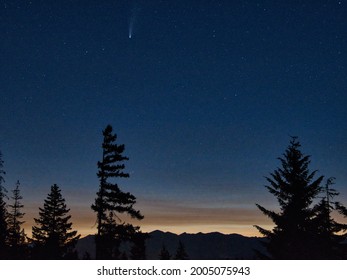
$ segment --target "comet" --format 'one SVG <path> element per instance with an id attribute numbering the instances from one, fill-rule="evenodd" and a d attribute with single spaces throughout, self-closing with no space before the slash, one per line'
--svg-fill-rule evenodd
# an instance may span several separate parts
<path id="1" fill-rule="evenodd" d="M 130 40 L 132 38 L 133 28 L 134 21 L 135 20 L 131 19 L 129 25 L 129 29 L 128 36 Z"/>
<path id="2" fill-rule="evenodd" d="M 135 2 L 132 10 L 131 11 L 129 22 L 128 37 L 130 39 L 132 39 L 134 31 L 134 28 L 136 21 L 137 16 L 140 10 L 140 7 L 136 5 L 136 2 Z"/>

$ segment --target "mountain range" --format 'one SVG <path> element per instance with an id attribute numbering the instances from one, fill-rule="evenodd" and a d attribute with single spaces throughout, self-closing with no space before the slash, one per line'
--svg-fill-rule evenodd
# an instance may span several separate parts
<path id="1" fill-rule="evenodd" d="M 202 260 L 209 259 L 213 260 L 226 259 L 256 259 L 256 250 L 264 253 L 264 248 L 261 242 L 265 238 L 255 237 L 247 237 L 237 234 L 223 234 L 218 232 L 193 234 L 185 233 L 177 235 L 177 234 L 157 230 L 149 233 L 150 238 L 146 242 L 146 249 L 147 259 L 153 260 L 159 259 L 159 254 L 163 246 L 163 244 L 173 257 L 175 255 L 179 242 L 183 243 L 186 251 L 190 259 L 197 260 Z M 80 259 L 88 257 L 95 259 L 95 250 L 94 235 L 88 235 L 87 237 L 81 238 L 76 247 Z M 129 249 L 125 245 L 122 250 L 126 251 Z"/>

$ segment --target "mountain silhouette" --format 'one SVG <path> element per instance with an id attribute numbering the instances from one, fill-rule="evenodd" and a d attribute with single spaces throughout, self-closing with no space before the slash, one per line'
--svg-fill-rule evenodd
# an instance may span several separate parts
<path id="1" fill-rule="evenodd" d="M 175 255 L 179 241 L 183 243 L 187 252 L 189 259 L 198 260 L 210 259 L 214 260 L 225 259 L 255 259 L 256 255 L 255 250 L 265 253 L 261 242 L 265 238 L 255 237 L 247 237 L 237 234 L 223 234 L 218 232 L 190 234 L 184 233 L 179 235 L 172 233 L 157 230 L 149 233 L 150 237 L 146 242 L 147 254 L 147 259 L 154 260 L 159 259 L 159 255 L 163 245 L 164 245 L 173 257 Z M 89 235 L 80 239 L 76 247 L 80 259 L 87 255 L 93 260 L 95 257 L 95 250 L 94 235 Z M 123 245 L 121 250 L 128 252 L 130 246 L 128 244 Z"/>

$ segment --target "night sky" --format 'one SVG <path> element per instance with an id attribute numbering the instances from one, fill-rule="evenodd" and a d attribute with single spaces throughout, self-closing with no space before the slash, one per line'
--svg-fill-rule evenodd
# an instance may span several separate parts
<path id="1" fill-rule="evenodd" d="M 270 226 L 270 221 L 256 208 L 255 202 L 273 210 L 278 204 L 264 187 L 267 175 L 280 165 L 277 159 L 284 152 L 292 136 L 298 136 L 304 153 L 312 156 L 311 170 L 319 169 L 318 175 L 335 176 L 340 201 L 347 203 L 347 75 L 346 70 L 347 54 L 347 1 L 242 1 L 192 0 L 162 1 L 156 0 L 120 1 L 15 1 L 0 1 L 0 149 L 3 154 L 6 188 L 10 190 L 20 179 L 27 231 L 30 236 L 33 220 L 53 184 L 59 185 L 73 216 L 74 227 L 83 235 L 96 232 L 95 214 L 90 208 L 98 188 L 97 161 L 101 159 L 102 130 L 110 123 L 118 136 L 118 144 L 125 144 L 125 155 L 131 159 L 125 164 L 131 178 L 118 181 L 121 189 L 137 196 L 137 207 L 146 217 L 141 223 L 144 232 L 157 229 L 179 233 L 217 231 L 250 235 L 258 234 L 252 225 Z"/>

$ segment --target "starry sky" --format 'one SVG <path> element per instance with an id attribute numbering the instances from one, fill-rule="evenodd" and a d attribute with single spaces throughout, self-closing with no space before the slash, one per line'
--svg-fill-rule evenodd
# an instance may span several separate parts
<path id="1" fill-rule="evenodd" d="M 304 153 L 312 156 L 311 170 L 318 169 L 320 175 L 336 177 L 336 187 L 340 192 L 339 199 L 347 203 L 347 93 L 346 64 L 347 36 L 347 1 L 224 1 L 212 0 L 188 1 L 132 0 L 10 1 L 2 0 L 0 4 L 1 41 L 0 46 L 0 149 L 3 153 L 6 187 L 11 190 L 20 179 L 27 231 L 30 236 L 33 217 L 38 217 L 38 207 L 42 206 L 51 185 L 55 183 L 59 185 L 73 216 L 74 227 L 83 235 L 96 232 L 95 215 L 90 208 L 98 188 L 96 161 L 101 159 L 102 130 L 110 123 L 118 136 L 118 144 L 125 144 L 125 155 L 131 159 L 125 164 L 131 178 L 119 180 L 119 186 L 137 197 L 137 207 L 146 217 L 140 224 L 145 232 L 156 229 L 178 233 L 216 231 L 249 235 L 258 235 L 252 225 L 271 226 L 270 221 L 257 210 L 255 202 L 274 210 L 277 201 L 264 188 L 266 176 L 280 165 L 277 159 L 284 152 L 292 136 L 298 136 Z"/>

